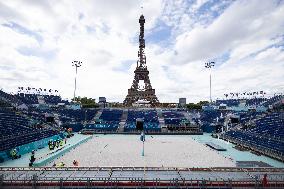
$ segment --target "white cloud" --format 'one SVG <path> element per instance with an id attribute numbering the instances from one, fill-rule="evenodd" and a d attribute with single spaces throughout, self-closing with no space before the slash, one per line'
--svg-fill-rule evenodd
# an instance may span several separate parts
<path id="1" fill-rule="evenodd" d="M 246 48 L 246 53 L 252 53 L 256 50 L 257 51 L 273 43 L 269 41 L 283 33 L 283 26 L 284 20 L 279 18 L 284 14 L 283 4 L 280 8 L 276 3 L 272 3 L 272 1 L 265 1 L 261 4 L 257 1 L 250 1 L 249 3 L 245 1 L 236 1 L 218 18 L 210 25 L 205 27 L 201 26 L 194 28 L 192 31 L 186 32 L 177 37 L 176 50 L 180 55 L 179 63 L 188 63 L 188 62 L 202 59 L 206 60 L 215 58 L 226 52 L 232 50 L 244 51 L 243 45 L 253 46 L 252 50 Z M 260 40 L 266 41 L 266 45 L 259 45 Z M 238 50 L 239 46 L 241 50 Z"/>

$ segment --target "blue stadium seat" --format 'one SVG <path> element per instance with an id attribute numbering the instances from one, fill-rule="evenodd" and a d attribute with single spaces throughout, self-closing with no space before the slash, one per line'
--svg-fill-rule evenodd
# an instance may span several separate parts
<path id="1" fill-rule="evenodd" d="M 157 112 L 156 110 L 129 110 L 128 113 L 128 118 L 127 116 L 126 124 L 124 128 L 125 131 L 135 131 L 136 129 L 136 119 L 138 119 L 139 118 L 144 120 L 144 129 L 147 131 L 161 131 L 161 126 L 160 128 Z"/>
<path id="2" fill-rule="evenodd" d="M 250 127 L 246 130 L 229 131 L 225 133 L 225 137 L 237 140 L 240 144 L 244 144 L 253 148 L 256 148 L 260 150 L 269 150 L 277 154 L 284 154 L 284 112 L 276 112 L 274 113 L 270 113 L 260 118 L 256 118 L 255 125 L 254 127 Z M 247 117 L 251 118 L 257 114 L 255 113 L 249 113 L 246 117 L 242 116 L 241 123 L 245 123 L 246 119 L 242 119 Z"/>
<path id="3" fill-rule="evenodd" d="M 4 151 L 9 150 L 18 146 L 22 145 L 42 139 L 48 137 L 58 134 L 59 132 L 54 130 L 48 129 L 41 129 L 35 128 L 30 126 L 30 120 L 23 116 L 11 111 L 3 109 L 0 109 L 0 151 Z"/>

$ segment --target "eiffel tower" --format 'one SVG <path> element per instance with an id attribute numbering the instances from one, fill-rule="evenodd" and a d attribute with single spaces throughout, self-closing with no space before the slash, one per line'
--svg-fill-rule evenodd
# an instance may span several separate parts
<path id="1" fill-rule="evenodd" d="M 149 72 L 146 65 L 145 47 L 144 30 L 144 26 L 145 20 L 143 15 L 141 15 L 139 19 L 140 26 L 139 45 L 138 57 L 137 64 L 136 68 L 134 72 L 135 74 L 134 79 L 132 85 L 130 89 L 128 89 L 128 94 L 125 99 L 124 101 L 124 105 L 129 106 L 130 106 L 135 102 L 139 100 L 143 100 L 148 101 L 152 106 L 156 106 L 159 102 L 155 94 L 155 89 L 152 88 L 149 77 Z M 139 86 L 139 81 L 142 81 L 140 80 L 144 81 L 144 86 L 142 87 Z"/>

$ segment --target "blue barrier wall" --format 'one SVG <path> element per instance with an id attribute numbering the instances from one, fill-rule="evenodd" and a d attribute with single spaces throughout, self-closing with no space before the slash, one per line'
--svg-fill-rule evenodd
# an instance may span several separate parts
<path id="1" fill-rule="evenodd" d="M 41 160 L 35 162 L 34 165 L 35 166 L 43 166 L 55 159 L 61 156 L 72 149 L 81 144 L 92 138 L 92 136 L 90 136 L 74 144 L 70 145 L 70 144 L 61 150 L 60 150 L 56 152 L 51 155 L 48 156 L 48 157 Z"/>
<path id="2" fill-rule="evenodd" d="M 23 155 L 27 153 L 29 153 L 33 150 L 36 150 L 40 148 L 44 147 L 48 145 L 48 141 L 52 139 L 53 140 L 61 139 L 63 135 L 61 134 L 57 135 L 55 135 L 51 137 L 45 138 L 41 140 L 26 144 L 16 147 L 17 150 L 19 155 Z M 5 152 L 0 152 L 0 157 L 1 157 L 5 160 L 9 159 L 9 157 L 10 151 L 3 151 Z"/>
<path id="3" fill-rule="evenodd" d="M 37 141 L 27 144 L 23 145 L 18 147 L 19 150 L 18 151 L 20 155 L 21 155 L 31 152 L 33 150 L 38 150 L 36 149 L 44 147 L 48 145 L 48 141 L 52 139 L 53 140 L 61 139 L 62 138 L 58 135 L 56 135 L 51 137 L 50 137 L 42 139 L 42 140 Z"/>
<path id="4" fill-rule="evenodd" d="M 83 124 L 81 123 L 71 123 L 66 125 L 63 127 L 72 128 L 73 133 L 74 132 L 78 132 L 83 129 Z"/>
<path id="5" fill-rule="evenodd" d="M 216 127 L 214 126 L 209 125 L 211 124 L 203 124 L 201 128 L 202 128 L 203 132 L 209 133 L 213 133 L 211 132 L 215 131 Z"/>

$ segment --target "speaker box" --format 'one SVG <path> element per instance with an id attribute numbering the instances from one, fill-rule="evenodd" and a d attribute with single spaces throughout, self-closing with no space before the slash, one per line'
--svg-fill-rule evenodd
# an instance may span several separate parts
<path id="1" fill-rule="evenodd" d="M 49 122 L 54 122 L 54 117 L 46 117 L 46 121 Z"/>
<path id="2" fill-rule="evenodd" d="M 143 127 L 144 123 L 143 119 L 136 119 L 136 129 L 141 131 L 142 129 L 143 131 Z"/>
<path id="3" fill-rule="evenodd" d="M 239 119 L 237 118 L 231 118 L 231 123 L 239 123 Z"/>

